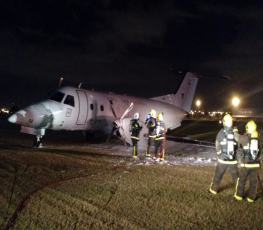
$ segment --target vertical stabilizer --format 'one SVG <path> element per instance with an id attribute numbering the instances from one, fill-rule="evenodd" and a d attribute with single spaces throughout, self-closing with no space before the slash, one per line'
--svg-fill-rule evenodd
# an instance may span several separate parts
<path id="1" fill-rule="evenodd" d="M 198 80 L 197 76 L 191 72 L 187 72 L 179 88 L 176 93 L 155 97 L 150 99 L 167 103 L 172 104 L 188 112 L 191 110 L 191 107 L 196 88 Z"/>
<path id="2" fill-rule="evenodd" d="M 198 80 L 197 76 L 194 74 L 190 72 L 187 72 L 178 90 L 175 94 L 169 95 L 171 96 L 172 104 L 188 112 L 191 110 L 191 107 L 197 84 Z"/>

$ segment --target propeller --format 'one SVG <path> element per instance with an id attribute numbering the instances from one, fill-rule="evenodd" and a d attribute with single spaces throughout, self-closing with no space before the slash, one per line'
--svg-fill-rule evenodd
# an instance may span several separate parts
<path id="1" fill-rule="evenodd" d="M 133 101 L 130 105 L 125 111 L 120 118 L 117 118 L 115 111 L 113 107 L 113 104 L 111 100 L 110 101 L 110 106 L 113 114 L 116 119 L 113 123 L 114 125 L 110 133 L 110 134 L 107 139 L 106 143 L 108 142 L 110 138 L 116 130 L 120 133 L 118 134 L 120 135 L 116 134 L 122 138 L 124 142 L 124 145 L 126 145 L 126 138 L 122 123 L 123 118 L 132 110 L 133 106 Z"/>

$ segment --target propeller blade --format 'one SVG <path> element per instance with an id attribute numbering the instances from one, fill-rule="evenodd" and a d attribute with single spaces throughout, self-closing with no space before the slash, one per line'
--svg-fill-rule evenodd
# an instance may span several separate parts
<path id="1" fill-rule="evenodd" d="M 126 138 L 124 130 L 122 126 L 122 119 L 126 116 L 128 112 L 132 110 L 133 106 L 133 101 L 130 105 L 125 111 L 119 120 L 119 118 L 117 118 L 117 117 L 114 110 L 112 101 L 110 100 L 109 100 L 111 108 L 113 114 L 116 119 L 113 123 L 114 125 L 109 136 L 108 137 L 106 143 L 108 142 L 110 138 L 117 129 L 117 133 L 118 131 L 120 135 L 120 137 L 123 141 L 125 146 L 126 146 Z"/>
<path id="2" fill-rule="evenodd" d="M 120 119 L 120 121 L 125 117 L 130 110 L 132 110 L 133 106 L 133 101 L 123 114 Z"/>
<path id="3" fill-rule="evenodd" d="M 113 107 L 113 103 L 112 100 L 109 100 L 110 104 L 110 107 L 113 114 L 116 119 L 117 117 Z"/>
<path id="4" fill-rule="evenodd" d="M 107 144 L 109 140 L 113 134 L 115 132 L 117 128 L 116 129 L 115 123 L 106 141 Z"/>
<path id="5" fill-rule="evenodd" d="M 124 132 L 123 127 L 120 127 L 119 131 L 120 130 L 121 137 L 125 146 L 127 146 L 126 137 Z"/>

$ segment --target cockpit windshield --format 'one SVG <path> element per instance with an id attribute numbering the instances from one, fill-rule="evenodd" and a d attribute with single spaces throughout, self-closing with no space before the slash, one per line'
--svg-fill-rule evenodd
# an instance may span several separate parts
<path id="1" fill-rule="evenodd" d="M 53 101 L 60 102 L 61 103 L 65 95 L 65 94 L 58 91 L 54 92 L 49 98 L 51 100 L 55 100 Z"/>
<path id="2" fill-rule="evenodd" d="M 70 95 L 67 95 L 66 100 L 65 98 L 64 104 L 70 105 L 70 106 L 74 107 L 74 103 L 75 105 L 74 101 L 74 97 Z"/>

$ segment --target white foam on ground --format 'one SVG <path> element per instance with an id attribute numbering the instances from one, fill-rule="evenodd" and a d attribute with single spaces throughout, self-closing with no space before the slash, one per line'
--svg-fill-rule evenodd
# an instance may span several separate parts
<path id="1" fill-rule="evenodd" d="M 197 165 L 201 166 L 208 165 L 216 165 L 217 161 L 217 156 L 216 152 L 215 147 L 207 146 L 203 146 L 177 142 L 171 141 L 166 141 L 165 154 L 165 161 L 161 164 L 170 165 L 180 165 L 184 164 L 191 165 Z M 116 144 L 85 144 L 81 146 L 70 145 L 61 147 L 55 147 L 61 149 L 75 149 L 77 148 L 84 151 L 89 147 L 89 150 L 93 150 L 97 153 L 108 155 L 117 156 L 122 156 L 126 159 L 130 159 L 133 165 L 148 165 L 157 164 L 157 162 L 152 161 L 154 160 L 147 161 L 145 157 L 145 147 L 139 147 L 138 153 L 139 159 L 136 160 L 132 158 L 132 150 L 133 150 L 131 146 L 127 146 Z M 151 148 L 151 156 L 154 157 L 154 145 Z M 117 164 L 122 162 L 121 157 L 116 164 Z M 50 147 L 54 148 L 54 146 Z"/>

